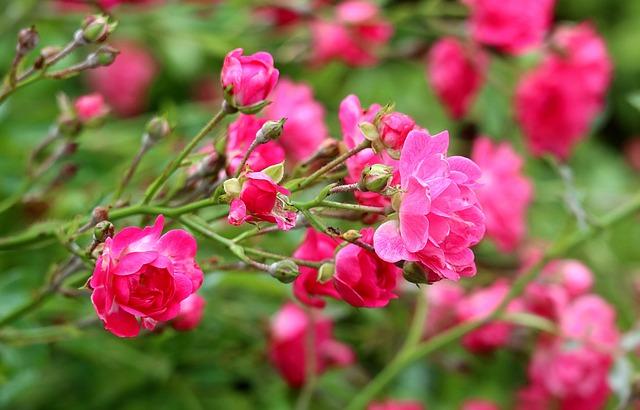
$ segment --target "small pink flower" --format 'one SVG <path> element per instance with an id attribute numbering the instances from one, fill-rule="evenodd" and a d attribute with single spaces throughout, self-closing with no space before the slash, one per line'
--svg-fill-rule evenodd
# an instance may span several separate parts
<path id="1" fill-rule="evenodd" d="M 85 123 L 98 118 L 102 117 L 107 114 L 109 110 L 105 103 L 102 95 L 98 93 L 87 94 L 76 99 L 74 106 L 76 113 L 81 122 Z"/>
<path id="2" fill-rule="evenodd" d="M 478 47 L 471 45 L 466 46 L 457 39 L 452 37 L 444 37 L 436 42 L 428 54 L 427 74 L 428 80 L 438 97 L 444 105 L 451 117 L 458 120 L 466 115 L 484 81 L 489 62 L 487 54 Z"/>
<path id="3" fill-rule="evenodd" d="M 301 302 L 309 306 L 320 308 L 325 306 L 325 302 L 322 296 L 328 296 L 336 299 L 340 299 L 340 295 L 336 290 L 332 282 L 321 283 L 317 281 L 317 269 L 303 266 L 299 266 L 300 274 L 296 279 L 293 285 L 293 292 L 296 298 Z M 334 252 L 340 241 L 325 234 L 319 232 L 312 228 L 309 228 L 302 243 L 294 253 L 293 256 L 300 259 L 312 261 L 320 261 L 332 259 Z"/>
<path id="4" fill-rule="evenodd" d="M 552 20 L 555 0 L 463 0 L 469 6 L 471 13 L 469 23 L 472 39 L 481 44 L 496 47 L 506 52 L 513 53 L 521 53 L 541 44 Z"/>
<path id="5" fill-rule="evenodd" d="M 181 302 L 196 291 L 202 284 L 203 274 L 194 259 L 196 254 L 197 246 L 195 239 L 184 230 L 172 230 L 161 236 L 164 222 L 164 217 L 159 215 L 153 226 L 142 229 L 135 227 L 127 227 L 113 237 L 106 240 L 102 255 L 97 260 L 93 274 L 89 282 L 92 291 L 92 302 L 99 317 L 103 322 L 107 330 L 120 337 L 133 337 L 138 335 L 141 323 L 146 328 L 152 330 L 158 322 L 165 322 L 175 318 L 179 314 Z"/>
<path id="6" fill-rule="evenodd" d="M 279 195 L 288 196 L 290 192 L 277 184 L 267 175 L 261 172 L 250 172 L 242 177 L 246 179 L 242 186 L 239 198 L 234 199 L 231 203 L 228 218 L 229 223 L 235 225 L 239 225 L 245 222 L 265 221 L 277 224 L 280 229 L 284 230 L 288 230 L 295 226 L 296 213 L 289 210 L 283 199 Z"/>
<path id="7" fill-rule="evenodd" d="M 387 400 L 383 402 L 370 403 L 367 407 L 367 410 L 424 410 L 426 409 L 420 402 L 407 400 Z"/>
<path id="8" fill-rule="evenodd" d="M 245 107 L 260 103 L 266 100 L 278 81 L 279 72 L 274 66 L 274 62 L 272 56 L 266 52 L 258 52 L 252 55 L 244 56 L 241 47 L 228 53 L 225 58 L 221 74 L 221 84 L 224 89 L 230 88 L 230 92 L 237 106 Z"/>
<path id="9" fill-rule="evenodd" d="M 257 133 L 267 120 L 251 115 L 239 114 L 237 119 L 228 126 L 228 133 L 226 149 L 226 154 L 228 166 L 227 169 L 230 175 L 235 174 L 246 152 L 255 138 Z M 285 152 L 281 146 L 275 141 L 271 141 L 260 145 L 251 153 L 247 162 L 248 167 L 253 171 L 260 171 L 272 165 L 278 164 L 284 161 Z"/>
<path id="10" fill-rule="evenodd" d="M 313 61 L 318 64 L 323 64 L 331 60 L 341 60 L 352 66 L 366 66 L 375 64 L 378 59 L 375 51 L 385 45 L 393 34 L 393 27 L 380 16 L 378 6 L 371 2 L 359 0 L 348 0 L 337 5 L 335 9 L 335 19 L 331 21 L 317 20 L 311 24 L 313 40 Z"/>
<path id="11" fill-rule="evenodd" d="M 266 107 L 265 114 L 268 119 L 276 120 L 286 118 L 282 134 L 277 141 L 284 149 L 288 158 L 295 163 L 302 161 L 310 157 L 321 145 L 328 136 L 328 132 L 325 122 L 325 108 L 314 99 L 311 87 L 303 83 L 295 83 L 286 79 L 280 81 L 273 94 L 273 103 Z"/>
<path id="12" fill-rule="evenodd" d="M 391 299 L 398 298 L 394 292 L 396 288 L 396 281 L 400 272 L 396 266 L 382 260 L 373 252 L 368 251 L 355 244 L 348 244 L 337 252 L 335 260 L 335 272 L 333 279 L 335 287 L 342 299 L 353 306 L 374 308 L 386 306 Z M 373 228 L 365 228 L 361 230 L 362 236 L 360 240 L 367 244 L 373 244 Z"/>
<path id="13" fill-rule="evenodd" d="M 462 406 L 461 410 L 499 410 L 499 407 L 494 403 L 487 400 L 483 400 L 476 399 L 470 400 L 464 402 Z"/>
<path id="14" fill-rule="evenodd" d="M 188 331 L 197 327 L 201 321 L 206 303 L 205 299 L 199 295 L 194 293 L 185 299 L 180 304 L 180 309 L 179 313 L 171 323 L 172 327 L 180 331 Z"/>
<path id="15" fill-rule="evenodd" d="M 482 172 L 474 162 L 464 157 L 446 157 L 449 139 L 447 131 L 431 136 L 423 130 L 414 130 L 409 133 L 402 150 L 399 163 L 400 184 L 401 196 L 397 220 L 389 220 L 377 228 L 374 238 L 374 246 L 377 253 L 383 260 L 393 263 L 403 260 L 419 262 L 428 274 L 430 282 L 444 278 L 454 280 L 475 275 L 476 271 L 473 253 L 470 248 L 481 240 L 485 230 L 484 216 L 473 191 Z"/>
<path id="16" fill-rule="evenodd" d="M 90 87 L 98 93 L 102 94 L 109 105 L 118 115 L 125 117 L 131 116 L 141 113 L 146 107 L 148 92 L 157 71 L 156 63 L 147 49 L 133 42 L 119 42 L 114 45 L 120 52 L 111 65 L 87 71 L 87 76 Z"/>
<path id="17" fill-rule="evenodd" d="M 337 341 L 333 337 L 333 325 L 330 319 L 313 310 L 309 316 L 303 309 L 292 303 L 286 303 L 274 317 L 271 323 L 269 350 L 269 357 L 271 362 L 278 370 L 287 383 L 293 387 L 299 387 L 304 384 L 306 377 L 307 346 L 309 334 L 313 325 L 314 348 L 315 354 L 316 373 L 321 374 L 331 367 L 342 367 L 347 366 L 354 362 L 355 358 L 354 354 L 350 347 Z"/>
<path id="18" fill-rule="evenodd" d="M 578 341 L 584 345 L 602 352 L 613 352 L 616 348 L 620 339 L 620 335 L 616 325 L 616 313 L 612 306 L 597 295 L 589 294 L 576 299 L 565 309 L 560 318 L 560 329 L 563 337 L 574 341 Z"/>
<path id="19" fill-rule="evenodd" d="M 400 151 L 409 132 L 416 128 L 416 123 L 412 118 L 405 114 L 398 112 L 393 112 L 383 116 L 380 121 L 379 130 L 381 140 L 387 148 Z"/>
<path id="20" fill-rule="evenodd" d="M 526 215 L 528 207 L 532 199 L 533 184 L 522 172 L 523 160 L 513 149 L 510 144 L 506 142 L 495 144 L 487 137 L 479 137 L 474 144 L 472 158 L 482 170 L 482 176 L 479 181 L 479 185 L 475 190 L 477 196 L 486 217 L 487 235 L 495 241 L 499 249 L 506 252 L 514 250 L 520 243 L 526 232 Z"/>
<path id="21" fill-rule="evenodd" d="M 439 281 L 427 287 L 426 294 L 428 309 L 427 321 L 425 327 L 424 337 L 429 338 L 453 326 L 457 323 L 456 312 L 457 305 L 463 301 L 464 295 L 464 289 L 455 282 L 447 281 Z"/>

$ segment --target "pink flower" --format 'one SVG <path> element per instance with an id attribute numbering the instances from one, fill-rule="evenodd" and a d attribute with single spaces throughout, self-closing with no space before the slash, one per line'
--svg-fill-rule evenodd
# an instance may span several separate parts
<path id="1" fill-rule="evenodd" d="M 464 289 L 454 282 L 448 281 L 439 281 L 427 287 L 426 291 L 426 295 L 428 306 L 428 312 L 424 335 L 427 339 L 455 325 L 457 321 L 456 314 L 457 305 L 463 301 L 464 295 Z"/>
<path id="2" fill-rule="evenodd" d="M 303 309 L 292 303 L 286 303 L 274 317 L 271 323 L 269 350 L 269 357 L 271 362 L 278 370 L 287 383 L 293 387 L 299 387 L 304 384 L 306 377 L 307 354 L 306 349 L 310 330 L 313 325 L 316 373 L 321 374 L 331 367 L 342 367 L 347 366 L 354 362 L 355 357 L 353 352 L 348 346 L 333 339 L 332 329 L 333 325 L 330 319 L 321 315 L 313 310 L 309 316 Z"/>
<path id="3" fill-rule="evenodd" d="M 509 290 L 509 284 L 503 280 L 499 280 L 490 286 L 475 291 L 457 305 L 456 313 L 459 323 L 483 319 L 493 312 L 506 296 Z M 462 341 L 463 346 L 469 350 L 476 353 L 481 353 L 488 352 L 508 344 L 514 329 L 513 325 L 506 322 L 495 321 L 480 327 L 465 335 Z M 516 312 L 522 310 L 522 306 L 520 301 L 517 299 L 509 303 L 507 310 L 509 312 Z"/>
<path id="4" fill-rule="evenodd" d="M 152 330 L 157 323 L 171 320 L 179 314 L 181 302 L 196 291 L 202 284 L 203 274 L 194 259 L 196 254 L 197 246 L 195 239 L 184 230 L 172 230 L 161 236 L 165 218 L 160 214 L 153 226 L 142 229 L 135 227 L 127 227 L 113 237 L 106 240 L 102 255 L 98 259 L 89 284 L 92 289 L 92 302 L 99 317 L 103 322 L 107 330 L 120 337 L 133 337 L 138 335 L 141 323 L 146 328 Z"/>
<path id="5" fill-rule="evenodd" d="M 453 280 L 474 275 L 476 271 L 473 253 L 470 248 L 481 240 L 485 230 L 484 216 L 473 191 L 482 172 L 475 163 L 464 157 L 446 157 L 449 139 L 447 131 L 430 137 L 425 131 L 415 130 L 409 133 L 402 150 L 399 163 L 401 197 L 397 220 L 387 221 L 377 229 L 374 238 L 374 246 L 377 253 L 383 260 L 393 263 L 403 260 L 419 262 L 428 274 L 430 283 L 444 277 Z"/>
<path id="6" fill-rule="evenodd" d="M 499 410 L 499 407 L 494 403 L 487 400 L 483 400 L 475 399 L 473 400 L 469 400 L 463 403 L 461 410 Z"/>
<path id="7" fill-rule="evenodd" d="M 104 96 L 106 101 L 118 115 L 125 117 L 136 115 L 144 110 L 149 89 L 157 72 L 157 67 L 153 58 L 147 50 L 141 46 L 132 42 L 121 42 L 114 45 L 120 52 L 111 65 L 87 71 L 87 77 L 91 88 Z"/>
<path id="8" fill-rule="evenodd" d="M 597 295 L 590 294 L 578 298 L 573 301 L 569 307 L 565 309 L 560 318 L 560 329 L 563 337 L 574 341 L 578 341 L 582 344 L 601 352 L 613 352 L 618 344 L 620 337 L 619 331 L 616 326 L 616 317 L 615 310 L 605 301 Z"/>
<path id="9" fill-rule="evenodd" d="M 309 158 L 321 145 L 328 136 L 328 132 L 325 122 L 325 111 L 323 106 L 314 99 L 311 87 L 303 83 L 295 83 L 285 79 L 278 84 L 274 91 L 273 98 L 273 103 L 266 107 L 265 114 L 268 119 L 277 120 L 281 118 L 287 118 L 282 134 L 277 142 L 283 147 L 289 159 L 296 163 Z"/>
<path id="10" fill-rule="evenodd" d="M 299 266 L 300 274 L 296 279 L 293 285 L 293 292 L 296 298 L 303 303 L 309 306 L 320 308 L 324 307 L 326 303 L 321 296 L 326 296 L 340 299 L 340 296 L 331 281 L 324 283 L 317 282 L 317 269 L 303 266 Z M 340 242 L 336 239 L 310 228 L 307 231 L 303 242 L 293 254 L 295 258 L 312 261 L 322 261 L 326 259 L 332 259 L 335 250 Z"/>
<path id="11" fill-rule="evenodd" d="M 370 403 L 367 407 L 367 410 L 424 410 L 426 409 L 420 402 L 407 400 L 387 400 L 383 402 Z"/>
<path id="12" fill-rule="evenodd" d="M 471 45 L 464 45 L 458 39 L 451 37 L 444 37 L 436 42 L 428 54 L 427 74 L 428 80 L 438 97 L 444 105 L 451 117 L 459 119 L 465 116 L 472 104 L 478 91 L 484 82 L 485 75 L 489 62 L 487 54 L 478 47 Z"/>
<path id="13" fill-rule="evenodd" d="M 541 44 L 553 18 L 554 0 L 463 0 L 470 8 L 471 13 L 469 24 L 472 38 L 479 43 L 495 47 L 510 53 L 520 53 Z"/>
<path id="14" fill-rule="evenodd" d="M 416 123 L 412 118 L 405 114 L 398 112 L 393 112 L 383 116 L 380 120 L 379 131 L 381 140 L 387 148 L 400 151 L 409 132 L 416 128 Z"/>
<path id="15" fill-rule="evenodd" d="M 197 327 L 201 321 L 206 303 L 205 299 L 194 292 L 180 303 L 180 309 L 179 313 L 171 323 L 173 328 L 180 331 L 188 331 Z"/>
<path id="16" fill-rule="evenodd" d="M 261 172 L 250 172 L 243 176 L 246 179 L 242 186 L 239 198 L 234 199 L 231 203 L 228 218 L 229 223 L 233 225 L 239 225 L 245 222 L 265 221 L 277 224 L 280 229 L 284 230 L 288 230 L 295 226 L 296 212 L 290 211 L 284 199 L 280 196 L 288 196 L 290 192 L 277 184 L 267 175 Z"/>
<path id="17" fill-rule="evenodd" d="M 339 250 L 335 259 L 335 272 L 333 279 L 335 287 L 342 299 L 353 306 L 374 308 L 386 306 L 391 299 L 398 298 L 395 293 L 396 281 L 400 272 L 396 266 L 380 259 L 374 252 L 368 251 L 355 244 L 349 244 Z M 362 236 L 360 240 L 365 243 L 371 245 L 373 241 L 373 228 L 365 228 L 361 230 Z"/>
<path id="18" fill-rule="evenodd" d="M 332 60 L 341 60 L 352 66 L 366 66 L 375 64 L 378 58 L 375 52 L 388 42 L 393 32 L 392 26 L 381 18 L 377 5 L 371 2 L 360 0 L 348 0 L 337 5 L 335 10 L 336 14 L 333 21 L 316 20 L 311 26 L 313 41 L 313 60 L 320 65 Z"/>
<path id="19" fill-rule="evenodd" d="M 495 241 L 499 249 L 506 252 L 514 250 L 520 243 L 526 232 L 526 213 L 532 198 L 533 187 L 531 181 L 522 174 L 523 159 L 515 152 L 510 144 L 506 142 L 495 144 L 487 137 L 479 137 L 474 144 L 472 158 L 482 170 L 482 176 L 479 181 L 480 184 L 475 191 L 486 218 L 487 235 Z"/>
<path id="20" fill-rule="evenodd" d="M 103 116 L 107 114 L 109 110 L 105 103 L 102 95 L 98 93 L 93 93 L 78 97 L 74 103 L 74 107 L 77 115 L 81 122 L 85 123 Z"/>
<path id="21" fill-rule="evenodd" d="M 228 53 L 225 58 L 221 74 L 221 84 L 224 89 L 230 88 L 230 94 L 232 95 L 237 106 L 245 107 L 260 103 L 266 100 L 278 81 L 279 71 L 274 68 L 274 64 L 272 56 L 266 52 L 258 52 L 252 55 L 243 56 L 243 50 L 239 48 Z"/>
<path id="22" fill-rule="evenodd" d="M 228 126 L 226 153 L 228 165 L 228 171 L 231 175 L 235 174 L 246 152 L 255 138 L 257 133 L 267 120 L 250 115 L 239 114 L 237 119 Z M 285 152 L 281 146 L 275 141 L 271 141 L 260 145 L 251 153 L 247 162 L 248 167 L 253 171 L 261 171 L 265 168 L 280 163 L 284 161 Z"/>

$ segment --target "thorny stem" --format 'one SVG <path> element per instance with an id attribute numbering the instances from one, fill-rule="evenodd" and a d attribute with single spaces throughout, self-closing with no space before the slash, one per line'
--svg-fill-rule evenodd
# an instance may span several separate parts
<path id="1" fill-rule="evenodd" d="M 358 191 L 359 189 L 359 184 L 357 183 L 351 183 L 353 184 L 339 185 L 331 188 L 329 192 L 332 194 L 334 193 L 349 192 Z"/>
<path id="2" fill-rule="evenodd" d="M 258 139 L 254 139 L 245 153 L 234 175 L 234 178 L 238 178 L 242 172 L 246 164 L 254 150 L 260 145 L 261 145 Z"/>

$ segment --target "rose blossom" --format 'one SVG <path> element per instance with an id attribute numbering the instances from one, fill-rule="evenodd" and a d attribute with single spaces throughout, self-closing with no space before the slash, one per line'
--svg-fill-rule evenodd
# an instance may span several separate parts
<path id="1" fill-rule="evenodd" d="M 85 123 L 97 118 L 99 118 L 107 114 L 109 110 L 105 103 L 102 95 L 98 93 L 92 93 L 80 97 L 75 100 L 74 105 L 75 111 L 81 122 Z"/>
<path id="2" fill-rule="evenodd" d="M 344 367 L 354 362 L 354 354 L 350 347 L 333 339 L 333 324 L 331 320 L 315 311 L 311 312 L 311 317 L 301 308 L 292 303 L 287 303 L 276 314 L 271 322 L 269 349 L 269 357 L 271 362 L 278 370 L 287 383 L 293 387 L 300 387 L 305 383 L 306 375 L 306 369 L 308 333 L 313 325 L 313 330 L 316 374 L 321 374 L 332 366 Z"/>
<path id="3" fill-rule="evenodd" d="M 239 114 L 237 119 L 228 126 L 226 153 L 229 174 L 235 174 L 245 154 L 254 140 L 257 133 L 267 120 L 251 115 Z M 246 165 L 253 171 L 261 171 L 265 168 L 283 162 L 285 153 L 282 147 L 275 141 L 270 141 L 266 143 L 258 145 L 249 156 Z"/>
<path id="4" fill-rule="evenodd" d="M 250 172 L 242 177 L 246 179 L 243 184 L 239 197 L 232 200 L 228 217 L 229 223 L 233 225 L 239 225 L 245 222 L 260 221 L 258 220 L 274 223 L 282 230 L 288 230 L 295 226 L 296 213 L 289 210 L 280 195 L 288 196 L 290 192 L 277 184 L 267 175 L 261 172 Z"/>
<path id="5" fill-rule="evenodd" d="M 194 260 L 197 248 L 196 240 L 184 230 L 171 230 L 161 236 L 165 218 L 161 215 L 156 220 L 154 225 L 143 229 L 136 227 L 127 227 L 113 237 L 106 240 L 102 254 L 97 260 L 93 274 L 89 282 L 92 292 L 92 302 L 99 317 L 103 322 L 107 330 L 120 337 L 133 337 L 139 334 L 141 324 L 146 328 L 152 330 L 157 323 L 171 320 L 179 314 L 180 303 L 193 293 L 201 286 L 203 279 L 202 271 Z"/>
<path id="6" fill-rule="evenodd" d="M 589 293 L 574 300 L 562 313 L 560 320 L 560 329 L 563 336 L 574 341 L 578 341 L 584 345 L 602 352 L 612 352 L 618 344 L 620 337 L 619 331 L 616 326 L 616 313 L 612 306 L 600 297 Z"/>
<path id="7" fill-rule="evenodd" d="M 380 138 L 383 144 L 387 147 L 394 150 L 400 151 L 409 132 L 416 128 L 416 123 L 412 118 L 405 114 L 398 112 L 393 112 L 383 116 L 380 120 L 379 128 Z"/>
<path id="8" fill-rule="evenodd" d="M 479 137 L 475 142 L 473 148 L 472 159 L 482 169 L 482 175 L 475 191 L 486 218 L 487 235 L 495 241 L 499 249 L 506 252 L 514 250 L 520 243 L 526 231 L 526 215 L 527 209 L 532 199 L 533 186 L 530 180 L 524 176 L 522 171 L 523 159 L 515 152 L 510 144 L 506 142 L 494 144 L 488 137 Z"/>
<path id="9" fill-rule="evenodd" d="M 114 45 L 120 52 L 111 65 L 87 71 L 87 76 L 90 87 L 97 92 L 103 95 L 106 101 L 116 114 L 124 117 L 136 115 L 144 110 L 149 89 L 157 71 L 156 63 L 145 47 L 132 42 L 119 42 Z"/>
<path id="10" fill-rule="evenodd" d="M 284 149 L 288 158 L 295 163 L 308 159 L 321 145 L 328 136 L 328 132 L 325 122 L 325 111 L 323 106 L 314 99 L 311 87 L 303 83 L 295 83 L 286 79 L 281 81 L 275 89 L 272 98 L 274 102 L 265 108 L 265 115 L 268 119 L 277 120 L 281 118 L 286 118 L 282 134 L 277 141 Z"/>
<path id="11" fill-rule="evenodd" d="M 435 43 L 428 54 L 427 71 L 428 80 L 440 100 L 444 105 L 451 117 L 458 119 L 464 117 L 475 99 L 477 93 L 484 82 L 485 75 L 489 62 L 487 54 L 478 47 L 471 45 L 463 45 L 458 39 L 451 37 L 443 37 Z"/>
<path id="12" fill-rule="evenodd" d="M 300 274 L 296 279 L 293 285 L 293 292 L 296 298 L 303 303 L 309 306 L 320 308 L 326 306 L 322 296 L 326 296 L 341 299 L 331 280 L 323 284 L 317 280 L 318 269 L 304 266 L 299 266 Z M 325 234 L 319 232 L 312 228 L 309 228 L 302 243 L 294 253 L 292 257 L 300 259 L 312 261 L 322 261 L 326 259 L 332 259 L 336 247 L 339 245 L 340 241 Z"/>
<path id="13" fill-rule="evenodd" d="M 420 402 L 407 400 L 387 400 L 383 402 L 379 402 L 371 403 L 367 406 L 367 410 L 425 410 L 425 408 Z"/>
<path id="14" fill-rule="evenodd" d="M 341 60 L 352 66 L 366 66 L 375 64 L 378 58 L 375 52 L 387 43 L 393 32 L 393 27 L 380 16 L 378 6 L 372 2 L 360 0 L 348 0 L 337 5 L 335 9 L 335 16 L 333 21 L 317 20 L 311 24 L 311 28 L 313 39 L 313 61 L 320 65 L 332 60 Z"/>
<path id="15" fill-rule="evenodd" d="M 398 218 L 386 222 L 377 229 L 374 238 L 374 246 L 377 253 L 383 260 L 393 263 L 403 260 L 416 261 L 425 269 L 429 283 L 445 277 L 452 280 L 475 275 L 476 271 L 473 253 L 470 248 L 481 240 L 485 230 L 484 216 L 473 191 L 481 172 L 477 165 L 469 159 L 457 156 L 446 157 L 449 139 L 447 131 L 431 136 L 423 130 L 415 130 L 409 133 L 402 150 L 399 163 L 400 184 Z"/>
<path id="16" fill-rule="evenodd" d="M 203 316 L 206 303 L 205 299 L 199 295 L 194 293 L 185 299 L 180 303 L 180 309 L 179 313 L 171 323 L 172 327 L 180 331 L 186 331 L 191 330 L 198 326 Z"/>
<path id="17" fill-rule="evenodd" d="M 428 312 L 427 319 L 424 331 L 424 337 L 429 338 L 455 325 L 456 323 L 456 306 L 461 303 L 464 297 L 464 289 L 455 282 L 447 281 L 439 281 L 427 287 L 426 292 L 426 297 L 428 305 Z"/>
<path id="18" fill-rule="evenodd" d="M 499 410 L 499 407 L 494 403 L 487 400 L 483 400 L 476 399 L 470 400 L 464 402 L 462 406 L 461 410 Z"/>
<path id="19" fill-rule="evenodd" d="M 471 12 L 469 23 L 472 38 L 479 43 L 499 48 L 504 51 L 511 53 L 520 53 L 541 44 L 552 20 L 555 0 L 463 0 L 469 7 Z"/>
<path id="20" fill-rule="evenodd" d="M 391 299 L 398 298 L 395 293 L 396 281 L 400 271 L 396 266 L 380 259 L 375 253 L 354 244 L 348 244 L 337 252 L 335 259 L 335 272 L 333 279 L 335 287 L 343 300 L 356 307 L 368 307 L 373 308 L 386 306 Z M 373 228 L 365 228 L 360 231 L 362 236 L 360 240 L 370 246 L 373 242 Z"/>
<path id="21" fill-rule="evenodd" d="M 252 55 L 244 56 L 241 47 L 228 53 L 224 60 L 221 75 L 221 84 L 224 89 L 230 88 L 229 92 L 234 97 L 234 102 L 237 106 L 244 107 L 260 103 L 266 100 L 278 81 L 279 71 L 274 68 L 274 64 L 272 56 L 266 52 L 258 52 Z"/>

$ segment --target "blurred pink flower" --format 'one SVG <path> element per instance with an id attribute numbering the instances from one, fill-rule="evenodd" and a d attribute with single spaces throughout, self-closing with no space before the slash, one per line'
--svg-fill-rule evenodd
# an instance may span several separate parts
<path id="1" fill-rule="evenodd" d="M 241 47 L 228 53 L 225 58 L 221 73 L 221 82 L 223 89 L 230 88 L 230 92 L 237 106 L 250 106 L 266 100 L 278 81 L 279 72 L 274 66 L 273 56 L 266 52 L 258 52 L 252 55 L 244 56 Z"/>
<path id="2" fill-rule="evenodd" d="M 526 232 L 526 213 L 532 198 L 533 184 L 522 172 L 523 161 L 508 142 L 494 143 L 487 137 L 478 137 L 474 144 L 472 158 L 482 171 L 482 177 L 478 180 L 479 184 L 475 191 L 486 218 L 487 235 L 494 240 L 500 250 L 506 252 L 514 250 L 521 242 Z"/>
<path id="3" fill-rule="evenodd" d="M 469 400 L 464 402 L 462 406 L 461 410 L 499 410 L 499 407 L 494 403 L 490 401 L 486 400 L 475 399 L 473 400 Z"/>
<path id="4" fill-rule="evenodd" d="M 227 169 L 230 175 L 235 174 L 244 156 L 251 144 L 255 139 L 257 133 L 267 120 L 257 117 L 253 115 L 239 114 L 236 120 L 228 125 L 226 150 L 227 164 Z M 250 155 L 246 165 L 253 171 L 261 171 L 265 168 L 280 163 L 284 161 L 285 153 L 282 147 L 275 141 L 270 141 L 256 147 Z"/>
<path id="5" fill-rule="evenodd" d="M 195 292 L 181 302 L 179 314 L 171 322 L 172 327 L 180 331 L 188 331 L 197 327 L 201 321 L 206 303 L 205 299 L 196 293 Z"/>
<path id="6" fill-rule="evenodd" d="M 156 63 L 147 49 L 142 46 L 132 42 L 119 42 L 114 45 L 120 52 L 111 65 L 87 71 L 87 76 L 90 88 L 103 95 L 110 107 L 119 115 L 125 117 L 131 116 L 141 113 L 146 107 L 148 92 L 157 71 Z"/>
<path id="7" fill-rule="evenodd" d="M 106 240 L 102 255 L 97 259 L 94 271 L 89 282 L 92 292 L 92 303 L 99 317 L 103 322 L 107 330 L 120 337 L 133 337 L 139 334 L 141 323 L 145 328 L 153 330 L 157 322 L 165 322 L 175 318 L 179 314 L 181 302 L 196 291 L 202 285 L 203 275 L 195 260 L 197 245 L 195 239 L 184 230 L 172 230 L 161 236 L 165 218 L 161 215 L 156 220 L 154 225 L 143 229 L 136 227 L 127 227 L 113 237 Z"/>
<path id="8" fill-rule="evenodd" d="M 292 303 L 287 303 L 276 313 L 271 322 L 269 349 L 269 357 L 271 362 L 278 370 L 287 383 L 293 387 L 300 387 L 304 384 L 306 377 L 307 354 L 306 354 L 308 334 L 313 326 L 316 373 L 321 374 L 331 367 L 346 367 L 355 361 L 355 356 L 350 347 L 333 339 L 333 325 L 330 319 L 321 315 L 316 311 L 311 311 L 309 316 L 303 309 Z"/>
<path id="9" fill-rule="evenodd" d="M 541 44 L 548 30 L 552 20 L 555 0 L 463 0 L 469 7 L 471 12 L 469 23 L 472 38 L 480 44 L 496 47 L 506 52 L 513 53 L 521 53 Z"/>
<path id="10" fill-rule="evenodd" d="M 367 406 L 367 410 L 425 410 L 427 408 L 417 401 L 405 400 L 385 400 L 387 401 L 371 403 Z"/>
<path id="11" fill-rule="evenodd" d="M 429 285 L 426 289 L 426 295 L 428 306 L 428 312 L 424 335 L 427 339 L 453 326 L 457 323 L 456 310 L 457 305 L 464 299 L 464 289 L 457 283 L 449 281 L 440 281 Z"/>
<path id="12" fill-rule="evenodd" d="M 457 156 L 447 157 L 449 136 L 446 131 L 433 136 L 421 130 L 409 133 L 402 150 L 399 163 L 400 184 L 402 191 L 396 195 L 402 195 L 398 211 L 398 220 L 387 221 L 375 230 L 374 243 L 377 254 L 384 260 L 393 263 L 403 260 L 419 262 L 429 274 L 429 282 L 445 278 L 453 280 L 475 275 L 476 271 L 473 253 L 470 248 L 481 240 L 485 232 L 484 216 L 473 191 L 481 172 L 477 165 L 469 159 Z"/>
<path id="13" fill-rule="evenodd" d="M 105 103 L 102 95 L 98 93 L 92 93 L 80 97 L 75 100 L 74 105 L 75 111 L 81 122 L 85 123 L 98 118 L 102 117 L 108 113 L 109 109 Z"/>
<path id="14" fill-rule="evenodd" d="M 564 338 L 580 342 L 581 344 L 602 352 L 613 352 L 619 343 L 620 335 L 616 325 L 616 313 L 612 306 L 600 297 L 593 294 L 581 296 L 573 301 L 562 313 L 560 319 L 560 330 Z"/>
<path id="15" fill-rule="evenodd" d="M 428 54 L 427 77 L 436 94 L 447 110 L 450 116 L 457 120 L 464 117 L 473 103 L 477 93 L 484 82 L 485 75 L 489 62 L 488 55 L 481 49 L 474 45 L 465 45 L 455 38 L 451 37 L 445 37 L 438 40 L 433 46 Z"/>

